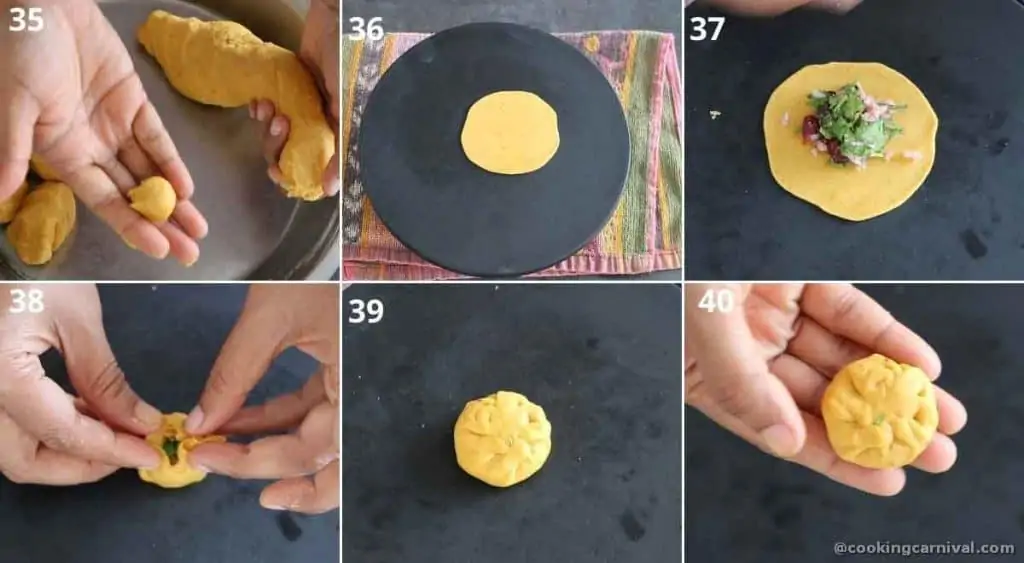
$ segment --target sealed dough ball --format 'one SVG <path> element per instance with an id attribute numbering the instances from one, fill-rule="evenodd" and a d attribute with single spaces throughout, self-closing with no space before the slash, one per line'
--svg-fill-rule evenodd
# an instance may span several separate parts
<path id="1" fill-rule="evenodd" d="M 152 177 L 145 180 L 138 186 L 128 191 L 128 196 L 131 201 L 130 207 L 149 220 L 158 223 L 167 221 L 174 211 L 177 201 L 176 193 L 168 181 L 161 177 Z"/>
<path id="2" fill-rule="evenodd" d="M 225 442 L 225 437 L 212 435 L 202 437 L 190 436 L 185 432 L 184 425 L 187 415 L 183 413 L 164 414 L 160 430 L 146 437 L 146 441 L 161 454 L 161 465 L 154 469 L 139 469 L 138 473 L 142 480 L 164 488 L 180 488 L 200 482 L 206 477 L 207 473 L 189 464 L 188 459 L 189 452 L 202 443 L 213 442 Z"/>
<path id="3" fill-rule="evenodd" d="M 454 431 L 455 452 L 459 466 L 470 475 L 494 487 L 508 487 L 524 481 L 538 471 L 546 461 L 551 451 L 551 427 L 542 408 L 532 403 L 524 396 L 514 392 L 500 391 L 492 395 L 468 402 L 455 424 Z"/>
<path id="4" fill-rule="evenodd" d="M 0 224 L 5 224 L 11 222 L 14 218 L 24 198 L 28 191 L 29 184 L 25 181 L 11 196 L 0 202 Z"/>
<path id="5" fill-rule="evenodd" d="M 54 253 L 65 241 L 73 229 L 76 218 L 76 205 L 73 192 L 67 185 L 56 182 L 47 182 L 30 191 L 24 199 L 13 220 L 7 230 L 7 236 L 20 259 L 27 264 L 36 266 L 48 263 L 53 257 Z"/>
<path id="6" fill-rule="evenodd" d="M 840 459 L 867 468 L 881 469 L 902 467 L 912 463 L 927 447 L 934 435 L 938 422 L 937 403 L 931 381 L 921 369 L 876 354 L 847 365 L 833 379 L 824 394 L 821 407 L 829 441 Z"/>

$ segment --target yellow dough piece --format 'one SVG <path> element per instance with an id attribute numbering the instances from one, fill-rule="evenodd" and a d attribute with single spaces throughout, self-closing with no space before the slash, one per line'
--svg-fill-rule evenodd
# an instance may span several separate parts
<path id="1" fill-rule="evenodd" d="M 295 54 L 274 44 L 264 42 L 240 24 L 228 21 L 206 22 L 193 18 L 181 18 L 157 9 L 138 30 L 138 39 L 148 53 L 158 61 L 172 86 L 183 95 L 200 103 L 228 108 L 244 106 L 256 99 L 269 99 L 290 120 L 290 133 L 278 163 L 283 175 L 284 189 L 288 196 L 311 201 L 324 197 L 322 176 L 335 152 L 335 136 L 324 115 L 321 96 L 313 77 Z"/>
<path id="2" fill-rule="evenodd" d="M 841 459 L 863 467 L 878 469 L 903 467 L 912 463 L 927 447 L 934 435 L 938 422 L 937 404 L 932 383 L 921 369 L 876 354 L 849 364 L 838 373 L 826 389 L 822 400 L 821 409 L 829 440 L 834 450 Z"/>
<path id="3" fill-rule="evenodd" d="M 188 459 L 189 452 L 202 443 L 217 442 L 225 442 L 225 437 L 213 435 L 201 437 L 191 436 L 185 432 L 184 425 L 187 415 L 183 413 L 164 414 L 161 430 L 146 437 L 146 441 L 161 454 L 161 465 L 155 469 L 139 469 L 138 473 L 142 480 L 164 488 L 181 488 L 203 481 L 207 473 L 189 464 Z"/>
<path id="4" fill-rule="evenodd" d="M 553 108 L 535 94 L 523 91 L 499 91 L 487 95 L 475 102 L 468 111 L 461 135 L 461 144 L 468 159 L 478 166 L 490 172 L 509 175 L 524 174 L 536 171 L 548 163 L 557 151 L 560 143 L 557 115 Z"/>
<path id="5" fill-rule="evenodd" d="M 177 201 L 176 193 L 170 183 L 162 177 L 152 177 L 145 180 L 138 186 L 127 193 L 133 209 L 151 221 L 159 223 L 166 221 L 173 214 Z"/>
<path id="6" fill-rule="evenodd" d="M 542 408 L 530 402 L 525 396 L 514 392 L 500 391 L 495 394 L 468 402 L 456 422 L 454 429 L 454 442 L 457 461 L 460 467 L 470 475 L 494 487 L 508 487 L 528 479 L 543 466 L 551 451 L 551 427 Z"/>
<path id="7" fill-rule="evenodd" d="M 931 170 L 935 159 L 938 118 L 929 102 L 919 88 L 897 71 L 878 63 L 844 63 L 807 66 L 789 77 L 773 92 L 764 111 L 763 124 L 769 165 L 774 178 L 784 190 L 832 215 L 851 221 L 862 221 L 887 213 L 906 202 L 924 182 Z M 856 82 L 860 83 L 866 92 L 878 100 L 890 100 L 907 106 L 896 114 L 896 122 L 904 131 L 889 142 L 885 150 L 893 156 L 888 160 L 871 158 L 864 168 L 831 165 L 826 155 L 816 154 L 803 141 L 801 126 L 804 117 L 813 113 L 807 101 L 809 93 L 834 89 Z"/>
<path id="8" fill-rule="evenodd" d="M 28 191 L 29 185 L 26 180 L 10 197 L 0 202 L 0 224 L 7 224 L 13 220 L 24 198 Z"/>
<path id="9" fill-rule="evenodd" d="M 7 236 L 21 260 L 30 265 L 42 265 L 52 260 L 54 252 L 63 244 L 74 227 L 76 216 L 76 205 L 73 193 L 67 185 L 57 182 L 46 182 L 28 192 L 7 231 Z"/>
<path id="10" fill-rule="evenodd" d="M 59 176 L 44 162 L 36 155 L 31 156 L 31 168 L 39 177 L 46 181 L 60 181 Z"/>

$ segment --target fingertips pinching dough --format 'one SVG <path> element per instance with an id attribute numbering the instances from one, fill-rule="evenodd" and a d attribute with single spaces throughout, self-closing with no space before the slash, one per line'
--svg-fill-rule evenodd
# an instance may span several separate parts
<path id="1" fill-rule="evenodd" d="M 841 459 L 859 466 L 875 469 L 899 468 L 912 464 L 927 447 L 934 436 L 938 425 L 938 409 L 933 385 L 925 372 L 917 367 L 900 363 L 881 355 L 876 354 L 849 364 L 837 373 L 827 388 L 822 399 L 821 409 L 829 440 L 836 453 Z"/>
<path id="2" fill-rule="evenodd" d="M 146 437 L 146 441 L 161 454 L 161 462 L 158 468 L 137 470 L 142 480 L 164 488 L 182 488 L 202 481 L 207 476 L 207 472 L 192 465 L 188 460 L 190 452 L 202 443 L 217 443 L 226 441 L 223 436 L 190 436 L 184 429 L 184 423 L 187 417 L 184 413 L 171 413 L 163 416 L 163 421 L 160 429 Z"/>

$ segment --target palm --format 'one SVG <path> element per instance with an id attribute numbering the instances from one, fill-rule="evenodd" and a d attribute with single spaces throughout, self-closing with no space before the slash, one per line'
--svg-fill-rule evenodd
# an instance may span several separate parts
<path id="1" fill-rule="evenodd" d="M 126 48 L 93 2 L 43 2 L 44 31 L 3 35 L 3 68 L 10 68 L 9 86 L 0 88 L 0 103 L 18 108 L 17 122 L 1 124 L 13 142 L 0 159 L 0 197 L 12 192 L 26 174 L 29 154 L 39 155 L 74 191 L 80 200 L 129 242 L 149 254 L 163 258 L 169 251 L 182 261 L 193 262 L 198 255 L 198 247 L 191 238 L 205 236 L 206 224 L 202 216 L 189 201 L 181 201 L 174 215 L 176 224 L 153 225 L 130 209 L 123 194 L 148 176 L 163 175 L 175 186 L 181 200 L 191 197 L 191 179 L 146 95 Z"/>
<path id="2" fill-rule="evenodd" d="M 722 366 L 716 363 L 712 374 L 702 370 L 701 354 L 687 339 L 686 400 L 716 422 L 755 445 L 766 448 L 758 433 L 731 413 L 759 413 L 767 420 L 786 420 L 806 430 L 806 442 L 791 460 L 846 484 L 877 494 L 892 494 L 901 490 L 905 477 L 901 470 L 870 471 L 839 460 L 829 445 L 820 411 L 821 397 L 832 376 L 845 365 L 874 351 L 922 366 L 930 375 L 937 375 L 939 364 L 927 345 L 866 296 L 850 286 L 765 284 L 735 288 L 738 306 L 731 319 L 715 327 L 720 345 L 715 353 L 730 359 L 726 369 L 751 374 L 738 384 L 722 375 Z M 958 400 L 937 388 L 940 414 L 940 432 L 914 465 L 920 469 L 937 472 L 947 470 L 955 459 L 955 446 L 946 434 L 956 433 L 963 425 L 966 415 Z"/>

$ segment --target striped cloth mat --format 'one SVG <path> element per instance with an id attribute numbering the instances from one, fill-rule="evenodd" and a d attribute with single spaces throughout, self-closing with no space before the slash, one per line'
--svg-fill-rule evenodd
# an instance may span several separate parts
<path id="1" fill-rule="evenodd" d="M 624 193 L 612 218 L 599 235 L 580 252 L 537 276 L 638 274 L 681 267 L 682 182 L 681 177 L 681 82 L 673 35 L 643 31 L 604 31 L 557 35 L 583 52 L 602 70 L 621 97 L 632 142 L 632 162 Z M 344 78 L 342 134 L 343 154 L 343 280 L 430 280 L 462 277 L 427 263 L 397 241 L 375 214 L 359 180 L 357 139 L 362 110 L 379 77 L 398 56 L 429 35 L 397 32 L 377 41 L 344 39 L 342 49 Z"/>

